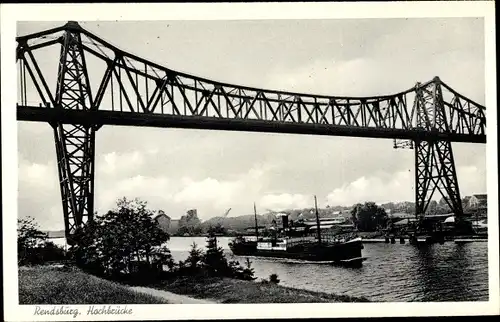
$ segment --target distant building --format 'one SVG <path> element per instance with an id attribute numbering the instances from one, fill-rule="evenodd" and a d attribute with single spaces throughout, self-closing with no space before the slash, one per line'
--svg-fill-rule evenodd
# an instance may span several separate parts
<path id="1" fill-rule="evenodd" d="M 415 218 L 415 216 L 414 214 L 410 214 L 405 212 L 395 212 L 393 213 L 389 213 L 388 216 L 390 218 L 406 219 L 410 219 Z"/>
<path id="2" fill-rule="evenodd" d="M 418 220 L 415 218 L 407 218 L 403 219 L 399 219 L 393 223 L 394 226 L 400 228 L 400 229 L 404 227 L 408 227 L 412 222 L 416 222 Z"/>
<path id="3" fill-rule="evenodd" d="M 387 214 L 389 218 L 393 218 L 395 217 L 397 218 L 404 217 L 408 214 L 400 212 L 399 212 L 395 212 L 393 213 Z"/>
<path id="4" fill-rule="evenodd" d="M 336 225 L 343 224 L 347 221 L 345 217 L 337 217 L 335 218 L 320 218 L 320 225 Z M 303 223 L 307 226 L 316 226 L 317 224 L 316 220 L 308 220 Z"/>
<path id="5" fill-rule="evenodd" d="M 248 234 L 255 234 L 255 227 L 248 227 L 244 229 L 245 233 Z M 268 229 L 264 226 L 258 226 L 258 232 L 261 233 L 265 232 Z"/>
<path id="6" fill-rule="evenodd" d="M 167 215 L 165 213 L 161 213 L 154 217 L 154 219 L 162 230 L 170 234 L 172 234 L 176 232 L 178 228 L 179 224 L 179 220 L 177 219 L 172 219 Z"/>
<path id="7" fill-rule="evenodd" d="M 487 208 L 487 194 L 477 194 L 472 196 L 471 196 L 469 200 L 469 204 L 468 204 L 470 209 L 473 210 L 481 212 L 486 212 Z"/>
<path id="8" fill-rule="evenodd" d="M 171 219 L 170 224 L 169 231 L 167 231 L 171 234 L 176 233 L 179 227 L 179 219 Z"/>
<path id="9" fill-rule="evenodd" d="M 352 208 L 348 208 L 350 209 L 345 209 L 341 211 L 341 214 L 344 215 L 351 216 Z"/>

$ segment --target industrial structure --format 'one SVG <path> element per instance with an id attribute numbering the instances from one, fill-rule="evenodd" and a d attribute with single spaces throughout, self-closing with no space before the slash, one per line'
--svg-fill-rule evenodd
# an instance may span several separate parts
<path id="1" fill-rule="evenodd" d="M 222 83 L 174 71 L 124 51 L 84 29 L 77 22 L 69 22 L 60 27 L 28 35 L 17 37 L 17 64 L 19 68 L 19 87 L 17 107 L 17 120 L 47 122 L 53 127 L 55 141 L 60 187 L 64 214 L 66 235 L 69 241 L 76 230 L 93 218 L 94 208 L 95 143 L 96 132 L 104 125 L 144 126 L 305 134 L 394 139 L 394 148 L 413 148 L 415 153 L 416 214 L 424 214 L 433 195 L 438 191 L 458 217 L 463 213 L 451 142 L 486 143 L 486 126 L 485 107 L 458 93 L 437 77 L 430 81 L 396 94 L 370 97 L 345 97 L 305 94 L 260 89 Z M 55 49 L 59 50 L 59 56 L 52 56 L 55 62 L 41 64 L 36 53 Z M 49 70 L 42 68 L 53 65 L 56 70 Z"/>

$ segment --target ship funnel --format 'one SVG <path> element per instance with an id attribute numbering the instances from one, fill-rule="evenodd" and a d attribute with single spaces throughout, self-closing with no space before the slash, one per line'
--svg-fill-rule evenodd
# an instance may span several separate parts
<path id="1" fill-rule="evenodd" d="M 283 229 L 287 229 L 288 227 L 288 216 L 286 215 L 287 216 L 282 216 L 282 223 Z"/>

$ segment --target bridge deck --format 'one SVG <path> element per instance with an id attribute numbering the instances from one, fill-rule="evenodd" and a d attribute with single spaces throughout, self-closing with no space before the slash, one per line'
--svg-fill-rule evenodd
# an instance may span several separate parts
<path id="1" fill-rule="evenodd" d="M 439 132 L 431 132 L 427 130 L 417 130 L 391 129 L 325 124 L 315 124 L 269 121 L 246 119 L 231 119 L 197 116 L 187 116 L 156 114 L 140 114 L 129 112 L 107 111 L 90 111 L 55 109 L 26 106 L 17 106 L 17 120 L 25 121 L 60 122 L 70 124 L 136 126 L 168 128 L 204 129 L 238 131 L 320 135 L 374 138 L 421 140 L 448 140 L 454 142 L 486 143 L 486 136 Z"/>

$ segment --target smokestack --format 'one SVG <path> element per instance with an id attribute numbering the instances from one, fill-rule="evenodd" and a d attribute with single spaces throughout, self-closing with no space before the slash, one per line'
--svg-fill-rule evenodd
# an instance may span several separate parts
<path id="1" fill-rule="evenodd" d="M 283 224 L 283 229 L 287 229 L 289 227 L 288 220 L 288 215 L 283 215 L 282 218 L 283 223 L 282 226 Z"/>

